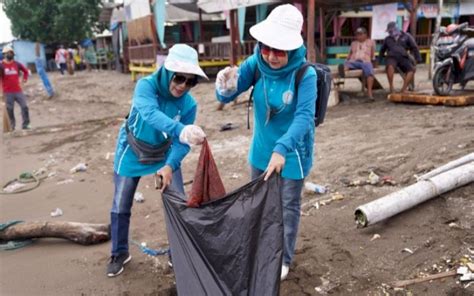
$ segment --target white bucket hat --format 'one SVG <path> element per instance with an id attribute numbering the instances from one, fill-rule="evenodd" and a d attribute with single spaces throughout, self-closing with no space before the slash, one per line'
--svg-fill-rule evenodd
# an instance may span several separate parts
<path id="1" fill-rule="evenodd" d="M 290 4 L 284 4 L 286 5 L 281 5 L 272 10 L 268 17 L 263 21 L 251 27 L 250 32 L 251 36 L 264 44 L 276 49 L 289 51 L 290 50 L 294 50 L 303 45 L 303 39 L 301 35 L 301 32 L 303 24 L 303 17 L 300 11 L 294 6 Z"/>
<path id="2" fill-rule="evenodd" d="M 199 65 L 198 55 L 197 51 L 193 48 L 185 44 L 176 44 L 170 48 L 167 56 L 164 63 L 164 67 L 168 70 L 177 73 L 181 73 L 194 74 L 208 79 L 207 75 L 204 72 Z"/>

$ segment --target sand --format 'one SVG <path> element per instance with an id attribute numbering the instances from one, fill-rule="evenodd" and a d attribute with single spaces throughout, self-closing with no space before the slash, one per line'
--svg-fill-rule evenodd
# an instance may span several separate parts
<path id="1" fill-rule="evenodd" d="M 302 218 L 295 260 L 288 278 L 281 286 L 281 295 L 444 295 L 473 295 L 474 285 L 465 289 L 453 278 L 418 284 L 401 291 L 389 290 L 383 285 L 395 280 L 406 279 L 445 270 L 451 264 L 470 254 L 468 248 L 474 248 L 474 188 L 472 184 L 450 192 L 379 224 L 363 229 L 356 229 L 353 213 L 357 206 L 413 183 L 415 174 L 420 174 L 474 150 L 474 107 L 451 107 L 396 104 L 386 101 L 386 92 L 376 92 L 376 102 L 369 102 L 363 96 L 352 92 L 361 89 L 355 81 L 345 85 L 344 102 L 328 111 L 326 122 L 317 129 L 315 165 L 307 181 L 328 185 L 330 191 L 321 198 L 330 198 L 336 191 L 345 198 L 320 207 L 307 210 Z M 4 183 L 23 172 L 44 168 L 56 174 L 45 180 L 40 187 L 27 193 L 0 196 L 1 221 L 16 219 L 27 220 L 60 220 L 108 224 L 113 192 L 113 155 L 118 129 L 129 108 L 134 85 L 129 76 L 112 72 L 102 71 L 62 77 L 56 73 L 50 76 L 59 96 L 48 100 L 36 75 L 25 86 L 34 131 L 24 134 L 20 131 L 3 136 L 0 179 Z M 167 257 L 146 257 L 135 244 L 130 246 L 133 259 L 121 276 L 112 279 L 106 278 L 105 271 L 110 249 L 110 243 L 86 247 L 55 239 L 41 239 L 24 249 L 0 252 L 0 295 L 174 295 L 174 275 L 166 265 Z M 216 111 L 213 82 L 199 84 L 192 92 L 199 101 L 198 122 L 206 131 L 226 188 L 230 190 L 245 184 L 249 177 L 247 155 L 251 134 L 246 125 L 246 105 L 228 106 L 221 112 Z M 153 248 L 167 247 L 167 240 L 160 194 L 153 189 L 153 178 L 143 177 L 138 189 L 145 196 L 145 202 L 133 206 L 130 237 Z M 365 180 L 371 170 L 382 176 L 391 176 L 398 185 L 346 187 L 344 180 Z M 194 148 L 183 164 L 185 180 L 192 178 L 200 148 Z M 417 79 L 417 88 L 429 88 L 425 70 L 420 70 Z M 72 174 L 68 171 L 80 161 L 88 164 L 88 171 Z M 220 126 L 230 122 L 239 128 L 220 133 Z M 63 217 L 51 218 L 50 212 L 59 207 L 64 211 Z M 313 193 L 304 192 L 303 202 L 317 198 Z M 387 87 L 386 78 L 380 75 L 383 86 Z M 73 181 L 64 185 L 57 183 L 69 179 Z M 380 235 L 379 239 L 371 241 L 374 234 Z M 412 250 L 413 254 L 401 251 L 406 248 Z M 16 106 L 17 120 L 22 119 Z M 451 221 L 460 227 L 449 227 Z"/>

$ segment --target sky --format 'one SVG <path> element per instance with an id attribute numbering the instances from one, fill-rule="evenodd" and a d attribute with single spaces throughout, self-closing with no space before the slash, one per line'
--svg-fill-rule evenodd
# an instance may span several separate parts
<path id="1" fill-rule="evenodd" d="M 13 38 L 10 27 L 11 27 L 11 23 L 10 21 L 5 14 L 3 10 L 3 4 L 0 3 L 0 43 L 8 42 L 12 40 L 13 40 Z"/>

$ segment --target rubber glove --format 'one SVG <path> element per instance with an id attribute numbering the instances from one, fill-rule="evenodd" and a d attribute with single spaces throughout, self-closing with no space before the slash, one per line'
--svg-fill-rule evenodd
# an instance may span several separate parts
<path id="1" fill-rule="evenodd" d="M 238 71 L 238 67 L 235 66 L 231 67 L 229 66 L 225 68 L 218 72 L 216 79 L 216 89 L 219 94 L 225 96 L 230 96 L 236 93 L 237 91 Z"/>

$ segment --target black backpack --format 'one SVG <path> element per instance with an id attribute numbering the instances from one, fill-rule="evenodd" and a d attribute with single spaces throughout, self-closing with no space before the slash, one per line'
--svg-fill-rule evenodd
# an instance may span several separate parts
<path id="1" fill-rule="evenodd" d="M 315 127 L 324 122 L 328 102 L 331 89 L 331 83 L 332 79 L 331 72 L 328 66 L 322 64 L 316 63 L 304 63 L 301 67 L 297 72 L 295 82 L 295 90 L 294 97 L 297 98 L 298 92 L 299 84 L 303 77 L 308 67 L 312 67 L 316 70 L 317 78 L 316 84 L 317 89 L 315 117 L 314 120 Z M 248 103 L 247 117 L 248 129 L 250 129 L 250 107 L 252 103 L 253 99 L 253 94 L 255 87 L 251 91 Z M 252 84 L 254 87 L 259 78 L 260 80 L 260 72 L 256 66 L 254 78 Z"/>

